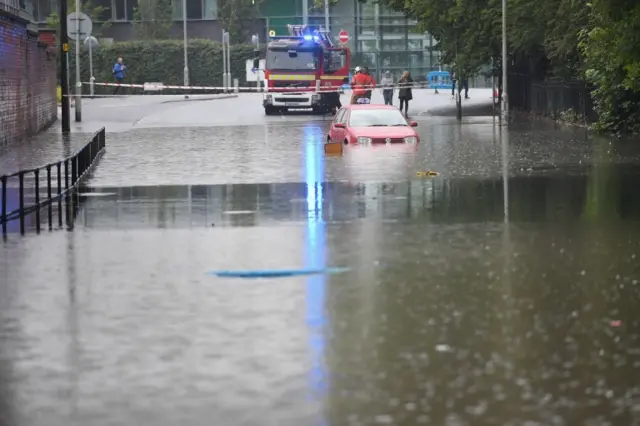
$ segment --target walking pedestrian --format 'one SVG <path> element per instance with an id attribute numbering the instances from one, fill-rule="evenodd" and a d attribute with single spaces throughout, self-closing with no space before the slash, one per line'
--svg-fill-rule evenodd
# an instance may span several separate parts
<path id="1" fill-rule="evenodd" d="M 452 100 L 455 96 L 455 92 L 457 79 L 457 76 L 454 70 L 452 68 L 451 73 L 451 79 L 452 85 L 451 90 L 451 94 Z"/>
<path id="2" fill-rule="evenodd" d="M 408 109 L 409 101 L 412 100 L 412 90 L 413 80 L 408 70 L 404 72 L 398 83 L 399 85 L 399 89 L 400 111 L 402 112 L 404 108 L 404 114 L 407 119 L 408 117 Z"/>
<path id="3" fill-rule="evenodd" d="M 382 86 L 383 90 L 382 89 L 385 105 L 392 105 L 393 93 L 394 92 L 393 87 L 393 79 L 391 75 L 390 71 L 386 71 L 383 77 L 380 82 Z"/>
<path id="4" fill-rule="evenodd" d="M 114 95 L 118 94 L 120 90 L 120 85 L 123 81 L 126 76 L 126 65 L 124 65 L 122 57 L 119 57 L 113 67 L 112 73 L 114 77 L 116 82 L 118 85 L 113 92 Z"/>

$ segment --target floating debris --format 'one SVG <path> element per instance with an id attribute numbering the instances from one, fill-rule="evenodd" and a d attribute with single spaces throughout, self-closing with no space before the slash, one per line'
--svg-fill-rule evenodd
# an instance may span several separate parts
<path id="1" fill-rule="evenodd" d="M 439 176 L 439 173 L 431 170 L 426 170 L 428 171 L 421 171 L 417 172 L 417 176 L 420 177 L 432 177 Z"/>

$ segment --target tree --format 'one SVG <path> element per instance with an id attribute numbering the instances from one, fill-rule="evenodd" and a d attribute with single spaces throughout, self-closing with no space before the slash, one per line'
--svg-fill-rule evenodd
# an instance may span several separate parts
<path id="1" fill-rule="evenodd" d="M 99 36 L 101 30 L 108 28 L 111 24 L 110 13 L 110 8 L 100 5 L 95 5 L 92 0 L 80 1 L 80 11 L 88 15 L 94 23 L 99 21 L 101 24 L 99 29 L 94 24 L 93 35 L 95 37 Z M 60 38 L 59 30 L 60 26 L 60 19 L 57 12 L 53 12 L 47 17 L 46 22 L 48 26 L 56 31 L 56 34 L 58 41 Z M 76 8 L 75 0 L 66 0 L 68 4 L 67 6 L 69 13 L 75 12 Z"/>
<path id="2" fill-rule="evenodd" d="M 617 133 L 640 132 L 640 53 L 636 47 L 636 40 L 640 31 L 640 4 L 632 0 L 595 0 L 590 4 L 589 25 L 580 33 L 580 51 L 585 59 L 585 76 L 594 87 L 592 94 L 599 117 L 599 128 Z"/>
<path id="3" fill-rule="evenodd" d="M 173 13 L 171 0 L 138 0 L 138 4 L 135 8 L 134 13 L 134 29 L 138 38 L 144 40 L 161 40 L 170 38 L 170 31 L 173 24 Z"/>
<path id="4" fill-rule="evenodd" d="M 218 5 L 218 16 L 223 29 L 229 32 L 230 42 L 236 44 L 250 42 L 252 35 L 259 29 L 257 23 L 260 17 L 259 8 L 263 0 L 219 0 Z"/>

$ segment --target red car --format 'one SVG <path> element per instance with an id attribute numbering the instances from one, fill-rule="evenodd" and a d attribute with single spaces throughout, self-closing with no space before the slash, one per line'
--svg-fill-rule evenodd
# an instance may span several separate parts
<path id="1" fill-rule="evenodd" d="M 408 122 L 402 113 L 395 107 L 386 105 L 354 104 L 344 106 L 338 111 L 331 125 L 327 138 L 327 143 L 337 143 L 366 145 L 381 144 L 416 144 L 420 141 L 419 136 L 415 129 L 417 125 L 416 121 Z"/>

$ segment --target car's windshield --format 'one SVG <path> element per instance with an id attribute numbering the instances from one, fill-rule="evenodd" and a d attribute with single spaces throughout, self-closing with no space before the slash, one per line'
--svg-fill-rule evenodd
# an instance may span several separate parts
<path id="1" fill-rule="evenodd" d="M 316 69 L 316 58 L 313 52 L 298 51 L 294 57 L 291 57 L 288 51 L 280 50 L 268 50 L 266 57 L 266 67 L 270 70 L 299 70 L 312 71 Z"/>
<path id="2" fill-rule="evenodd" d="M 387 126 L 408 126 L 407 121 L 399 110 L 391 109 L 355 109 L 351 111 L 349 122 L 349 126 L 354 127 Z"/>

